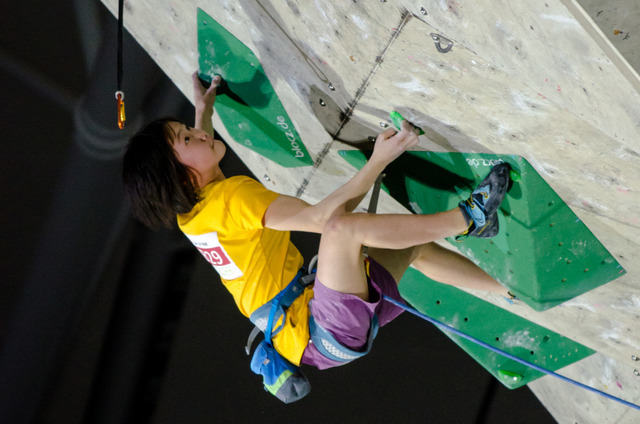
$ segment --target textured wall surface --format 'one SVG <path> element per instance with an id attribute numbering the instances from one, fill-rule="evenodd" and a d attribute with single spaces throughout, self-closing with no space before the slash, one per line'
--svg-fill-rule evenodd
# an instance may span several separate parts
<path id="1" fill-rule="evenodd" d="M 368 1 L 336 2 L 293 0 L 281 1 L 184 0 L 155 2 L 125 1 L 125 26 L 187 97 L 191 97 L 191 74 L 198 66 L 196 9 L 200 7 L 254 51 L 313 159 L 314 166 L 285 169 L 227 138 L 231 146 L 268 188 L 316 202 L 356 172 L 336 152 L 361 146 L 389 123 L 389 111 L 396 110 L 424 130 L 418 150 L 501 153 L 524 155 L 628 272 L 623 277 L 541 314 L 520 303 L 508 304 L 502 297 L 479 293 L 474 294 L 598 351 L 598 357 L 572 365 L 569 370 L 577 379 L 630 401 L 640 399 L 640 378 L 633 374 L 640 366 L 631 356 L 640 357 L 640 264 L 636 259 L 640 244 L 640 222 L 636 214 L 640 199 L 640 146 L 640 81 L 636 70 L 639 66 L 634 31 L 640 7 L 634 0 L 620 1 L 614 8 L 596 0 L 554 0 L 513 3 L 505 0 L 453 1 Z M 584 406 L 583 394 L 569 390 L 565 383 L 543 379 L 533 384 L 535 392 L 560 422 L 637 422 L 638 415 L 627 408 L 611 407 L 612 402 L 600 399 Z M 378 211 L 409 212 L 383 193 Z M 223 136 L 228 135 L 216 116 L 213 124 Z M 115 14 L 117 1 L 103 0 Z M 445 48 L 450 40 L 453 48 L 444 54 L 437 47 Z"/>

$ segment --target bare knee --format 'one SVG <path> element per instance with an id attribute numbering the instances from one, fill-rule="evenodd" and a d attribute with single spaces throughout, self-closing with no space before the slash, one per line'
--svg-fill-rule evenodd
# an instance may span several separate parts
<path id="1" fill-rule="evenodd" d="M 322 236 L 341 237 L 352 237 L 352 226 L 350 223 L 349 214 L 341 214 L 335 215 L 328 220 L 323 227 Z"/>
<path id="2" fill-rule="evenodd" d="M 416 246 L 413 253 L 411 260 L 412 263 L 417 260 L 428 260 L 440 247 L 435 242 L 431 242 L 422 245 Z"/>

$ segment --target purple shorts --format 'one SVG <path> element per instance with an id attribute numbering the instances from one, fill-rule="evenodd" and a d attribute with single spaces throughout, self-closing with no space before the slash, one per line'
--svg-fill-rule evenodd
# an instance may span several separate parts
<path id="1" fill-rule="evenodd" d="M 354 295 L 335 291 L 326 287 L 316 278 L 314 288 L 314 297 L 310 304 L 310 311 L 317 323 L 332 334 L 338 342 L 344 346 L 356 351 L 365 349 L 368 342 L 369 328 L 373 314 L 377 314 L 380 326 L 384 326 L 402 313 L 402 309 L 382 299 L 383 294 L 404 303 L 398 290 L 397 283 L 387 270 L 369 257 L 370 264 L 369 271 L 369 302 L 365 301 Z M 332 360 L 322 355 L 313 344 L 309 343 L 302 356 L 301 362 L 322 369 L 338 366 L 345 363 Z"/>

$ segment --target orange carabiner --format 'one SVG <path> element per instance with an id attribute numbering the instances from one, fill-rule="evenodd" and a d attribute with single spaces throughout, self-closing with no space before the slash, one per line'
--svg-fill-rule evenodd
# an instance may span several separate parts
<path id="1" fill-rule="evenodd" d="M 118 90 L 115 94 L 116 100 L 117 98 L 118 121 L 118 126 L 120 129 L 124 129 L 126 119 L 125 112 L 124 96 L 124 92 Z"/>

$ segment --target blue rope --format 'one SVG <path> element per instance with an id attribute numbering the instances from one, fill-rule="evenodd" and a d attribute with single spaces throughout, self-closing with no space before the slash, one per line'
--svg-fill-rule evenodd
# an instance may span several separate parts
<path id="1" fill-rule="evenodd" d="M 601 395 L 607 398 L 623 404 L 634 409 L 640 410 L 640 405 L 634 404 L 596 389 L 579 382 L 566 377 L 527 361 L 517 357 L 509 353 L 494 347 L 459 330 L 430 317 L 386 295 L 382 295 L 384 299 L 389 302 L 445 330 L 455 334 L 492 351 L 543 373 L 553 376 L 582 388 Z"/>

